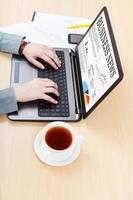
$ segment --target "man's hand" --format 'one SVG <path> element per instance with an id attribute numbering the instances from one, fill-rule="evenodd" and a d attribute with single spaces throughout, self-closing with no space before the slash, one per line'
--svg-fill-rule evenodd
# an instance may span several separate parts
<path id="1" fill-rule="evenodd" d="M 42 59 L 51 65 L 53 68 L 58 69 L 58 67 L 61 67 L 61 62 L 56 54 L 55 50 L 51 48 L 41 44 L 36 44 L 30 43 L 26 45 L 22 53 L 32 64 L 41 69 L 43 69 L 46 67 L 44 66 L 38 61 L 37 62 L 37 58 L 41 58 Z"/>
<path id="2" fill-rule="evenodd" d="M 26 102 L 34 100 L 41 99 L 46 100 L 54 104 L 55 104 L 59 103 L 54 99 L 48 95 L 48 93 L 52 93 L 56 95 L 57 96 L 59 96 L 58 88 L 57 84 L 52 81 L 48 79 L 45 79 L 37 78 L 29 82 L 22 84 L 19 85 L 14 87 L 14 90 L 16 97 L 17 102 Z"/>

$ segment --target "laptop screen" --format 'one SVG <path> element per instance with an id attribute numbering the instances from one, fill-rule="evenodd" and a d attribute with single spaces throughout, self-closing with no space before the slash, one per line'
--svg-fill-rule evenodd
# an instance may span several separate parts
<path id="1" fill-rule="evenodd" d="M 113 46 L 115 42 L 111 32 L 109 32 L 113 30 L 109 27 L 110 23 L 106 20 L 109 20 L 106 15 L 105 11 L 107 12 L 106 8 L 104 8 L 100 13 L 90 28 L 87 32 L 82 40 L 77 46 L 78 53 L 79 57 L 80 68 L 81 74 L 82 88 L 83 94 L 84 112 L 86 113 L 90 111 L 93 107 L 113 85 L 120 77 L 120 74 L 118 65 L 120 65 L 120 60 L 118 63 L 118 52 L 114 52 L 116 51 L 116 45 L 114 48 Z"/>

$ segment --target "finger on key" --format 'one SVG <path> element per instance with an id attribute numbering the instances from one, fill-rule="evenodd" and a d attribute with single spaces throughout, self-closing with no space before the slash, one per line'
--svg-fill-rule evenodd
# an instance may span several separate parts
<path id="1" fill-rule="evenodd" d="M 58 101 L 57 101 L 48 95 L 46 94 L 44 94 L 43 97 L 43 99 L 48 101 L 54 104 L 58 104 Z"/>

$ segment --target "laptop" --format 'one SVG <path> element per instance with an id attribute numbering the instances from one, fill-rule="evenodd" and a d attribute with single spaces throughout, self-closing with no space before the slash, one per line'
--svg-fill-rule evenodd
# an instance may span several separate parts
<path id="1" fill-rule="evenodd" d="M 10 120 L 18 120 L 41 121 L 52 121 L 56 120 L 69 121 L 77 121 L 81 119 L 85 119 L 97 106 L 112 90 L 123 78 L 123 73 L 117 48 L 110 22 L 106 6 L 100 12 L 94 21 L 88 29 L 83 37 L 80 41 L 76 46 L 74 51 L 70 49 L 64 48 L 59 48 L 55 49 L 58 56 L 62 61 L 62 65 L 60 69 L 54 70 L 49 64 L 41 62 L 46 65 L 46 69 L 42 70 L 36 68 L 23 57 L 17 55 L 13 55 L 12 59 L 11 82 L 11 87 L 25 82 L 29 81 L 38 77 L 43 78 L 47 78 L 51 79 L 58 84 L 59 89 L 60 97 L 53 97 L 58 99 L 59 104 L 55 105 L 47 101 L 41 100 L 34 101 L 26 103 L 19 103 L 17 112 L 10 113 L 8 116 Z"/>

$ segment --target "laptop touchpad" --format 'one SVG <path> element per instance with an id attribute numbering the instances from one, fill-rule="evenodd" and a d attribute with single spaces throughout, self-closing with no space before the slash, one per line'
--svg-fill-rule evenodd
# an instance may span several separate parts
<path id="1" fill-rule="evenodd" d="M 15 64 L 15 70 L 14 83 L 22 83 L 32 80 L 37 77 L 37 69 L 32 65 L 28 62 L 27 61 L 23 61 L 19 62 L 21 61 L 16 61 Z"/>

